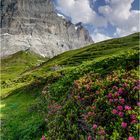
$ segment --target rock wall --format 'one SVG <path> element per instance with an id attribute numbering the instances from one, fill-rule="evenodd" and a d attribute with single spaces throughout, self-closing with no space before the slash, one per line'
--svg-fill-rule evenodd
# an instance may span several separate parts
<path id="1" fill-rule="evenodd" d="M 65 51 L 82 47 L 89 44 L 93 43 L 93 42 L 87 30 L 83 28 L 83 26 L 78 24 L 78 26 L 75 25 L 65 19 L 60 15 L 56 13 L 52 0 L 1 0 L 1 21 L 0 25 L 1 31 L 1 35 L 0 39 L 1 45 L 1 50 L 0 55 L 1 57 L 12 54 L 21 50 L 25 50 L 29 49 L 43 56 L 50 57 L 52 57 Z"/>

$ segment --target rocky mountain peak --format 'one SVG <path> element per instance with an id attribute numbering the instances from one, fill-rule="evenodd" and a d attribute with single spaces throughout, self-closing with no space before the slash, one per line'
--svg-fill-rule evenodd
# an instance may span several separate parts
<path id="1" fill-rule="evenodd" d="M 63 17 L 60 14 L 56 13 L 52 0 L 1 0 L 1 21 L 0 25 L 1 31 L 1 39 L 0 37 L 1 45 L 1 50 L 0 57 L 4 56 L 9 55 L 22 50 L 26 50 L 29 49 L 41 55 L 49 57 L 52 57 L 65 51 L 82 47 L 85 45 L 93 43 L 93 42 L 87 30 L 79 23 L 75 25 L 68 21 Z"/>

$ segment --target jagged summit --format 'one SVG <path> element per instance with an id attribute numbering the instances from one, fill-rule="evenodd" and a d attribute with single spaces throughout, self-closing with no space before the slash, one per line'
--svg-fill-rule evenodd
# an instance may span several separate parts
<path id="1" fill-rule="evenodd" d="M 52 0 L 1 0 L 1 21 L 0 25 L 1 29 L 1 48 L 0 57 L 12 54 L 21 50 L 25 50 L 29 49 L 43 56 L 52 57 L 65 51 L 82 47 L 83 46 L 93 43 L 93 42 L 87 30 L 83 28 L 83 26 L 75 25 L 65 19 L 57 13 L 56 12 Z"/>

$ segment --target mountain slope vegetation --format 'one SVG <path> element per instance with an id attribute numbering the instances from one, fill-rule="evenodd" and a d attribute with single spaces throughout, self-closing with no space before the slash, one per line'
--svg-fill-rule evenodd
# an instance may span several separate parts
<path id="1" fill-rule="evenodd" d="M 101 42 L 76 50 L 66 52 L 38 65 L 32 65 L 27 69 L 23 65 L 24 71 L 20 72 L 17 70 L 12 78 L 8 71 L 4 71 L 5 78 L 2 79 L 2 97 L 1 108 L 2 128 L 1 132 L 2 139 L 11 139 L 9 140 L 20 139 L 24 140 L 33 139 L 40 139 L 44 135 L 49 140 L 64 140 L 73 139 L 77 140 L 107 139 L 122 139 L 126 140 L 130 137 L 134 137 L 138 140 L 138 125 L 137 123 L 139 119 L 138 114 L 138 102 L 139 78 L 138 74 L 139 64 L 139 32 L 126 37 Z M 5 59 L 2 63 L 2 68 L 3 70 L 8 62 L 11 66 L 12 59 Z M 27 62 L 31 62 L 32 58 L 28 59 L 24 58 Z M 18 68 L 19 63 L 15 62 Z M 20 86 L 14 87 L 20 84 Z"/>

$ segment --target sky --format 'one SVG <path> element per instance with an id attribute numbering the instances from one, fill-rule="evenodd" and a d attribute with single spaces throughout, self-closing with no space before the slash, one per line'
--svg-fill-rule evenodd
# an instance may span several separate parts
<path id="1" fill-rule="evenodd" d="M 88 30 L 94 42 L 98 42 L 109 39 L 118 37 L 122 37 L 136 32 L 140 31 L 140 23 L 139 25 L 140 17 L 139 0 L 54 0 L 54 3 L 58 13 L 63 15 L 67 18 L 70 19 L 73 24 L 77 23 L 82 22 L 83 26 Z"/>

